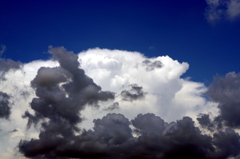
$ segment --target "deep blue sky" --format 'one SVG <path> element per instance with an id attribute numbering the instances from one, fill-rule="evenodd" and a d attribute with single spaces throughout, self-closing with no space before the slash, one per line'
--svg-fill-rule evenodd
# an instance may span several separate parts
<path id="1" fill-rule="evenodd" d="M 190 68 L 185 76 L 191 76 L 192 80 L 209 83 L 216 74 L 224 75 L 228 72 L 233 71 L 239 72 L 240 46 L 240 20 L 236 20 L 232 22 L 226 21 L 214 25 L 209 24 L 204 15 L 207 5 L 205 0 L 118 0 L 25 0 L 0 0 L 0 44 L 4 44 L 7 48 L 6 52 L 1 56 L 4 58 L 10 58 L 17 61 L 26 62 L 39 59 L 45 59 L 49 58 L 49 54 L 42 53 L 47 51 L 49 45 L 56 46 L 63 46 L 76 53 L 87 49 L 96 47 L 140 52 L 149 57 L 168 55 L 172 58 L 182 62 L 189 62 Z M 153 49 L 148 49 L 152 46 Z"/>

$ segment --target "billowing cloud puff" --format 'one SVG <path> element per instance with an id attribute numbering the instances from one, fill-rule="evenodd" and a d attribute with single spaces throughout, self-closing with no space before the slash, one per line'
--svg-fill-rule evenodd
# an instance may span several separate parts
<path id="1" fill-rule="evenodd" d="M 238 0 L 206 0 L 208 6 L 205 13 L 206 17 L 209 22 L 213 23 L 213 24 L 222 19 L 226 19 L 231 21 L 236 19 L 240 17 L 240 1 Z"/>
<path id="2" fill-rule="evenodd" d="M 226 125 L 230 127 L 236 128 L 240 128 L 240 117 L 239 119 L 240 111 L 240 97 L 239 99 L 240 93 L 240 73 L 236 74 L 235 72 L 230 72 L 225 75 L 225 77 L 216 76 L 214 79 L 213 83 L 209 86 L 208 95 L 210 98 L 212 100 L 219 103 L 218 107 L 219 107 L 220 112 L 218 116 L 216 117 L 215 118 L 215 122 L 216 122 L 221 125 Z"/>
<path id="3" fill-rule="evenodd" d="M 93 78 L 94 82 L 101 86 L 103 90 L 110 90 L 116 93 L 115 102 L 118 102 L 120 108 L 113 112 L 122 113 L 129 118 L 133 118 L 140 113 L 150 113 L 154 112 L 155 114 L 159 115 L 167 121 L 171 121 L 176 120 L 186 115 L 192 116 L 196 116 L 199 112 L 203 112 L 207 110 L 207 105 L 212 105 L 200 96 L 208 90 L 203 84 L 180 78 L 186 72 L 189 66 L 186 62 L 181 63 L 166 56 L 161 56 L 153 58 L 148 58 L 137 52 L 132 52 L 117 50 L 100 49 L 96 48 L 97 49 L 90 49 L 79 54 L 79 59 L 81 66 L 85 71 L 87 75 Z M 93 116 L 101 117 L 102 115 L 106 115 L 107 112 L 103 111 L 93 113 L 95 110 L 91 110 Z M 110 106 L 110 104 L 102 107 L 104 108 Z"/>
<path id="4" fill-rule="evenodd" d="M 203 135 L 199 129 L 193 125 L 195 124 L 190 117 L 185 117 L 173 123 L 167 123 L 159 117 L 152 114 L 138 115 L 132 122 L 133 126 L 138 130 L 139 136 L 134 138 L 130 126 L 131 122 L 122 114 L 109 114 L 99 119 L 94 120 L 94 125 L 93 130 L 84 131 L 78 135 L 73 135 L 73 129 L 67 124 L 56 123 L 54 124 L 50 122 L 46 125 L 42 125 L 43 128 L 39 136 L 39 139 L 21 140 L 19 144 L 19 148 L 21 153 L 30 158 L 100 158 L 105 159 L 112 158 L 116 159 L 143 158 L 157 158 L 161 159 L 186 158 L 212 159 L 233 157 L 239 155 L 240 141 L 239 143 L 240 136 L 233 130 L 229 129 L 214 134 L 213 136 Z"/>

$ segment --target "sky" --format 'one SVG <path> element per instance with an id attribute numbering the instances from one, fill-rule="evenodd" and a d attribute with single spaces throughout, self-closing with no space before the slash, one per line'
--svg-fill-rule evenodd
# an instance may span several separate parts
<path id="1" fill-rule="evenodd" d="M 140 0 L 93 0 L 83 1 L 77 0 L 59 1 L 0 0 L 0 128 L 0 158 L 13 159 L 38 158 L 56 158 L 63 159 L 74 158 L 127 159 L 135 158 L 158 159 L 184 158 L 235 159 L 240 159 L 240 99 L 240 70 L 239 66 L 240 52 L 240 0 L 167 0 L 150 0 L 146 1 Z"/>

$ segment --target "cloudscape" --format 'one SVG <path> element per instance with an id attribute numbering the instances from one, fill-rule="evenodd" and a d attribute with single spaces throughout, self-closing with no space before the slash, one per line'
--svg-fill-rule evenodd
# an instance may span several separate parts
<path id="1" fill-rule="evenodd" d="M 171 0 L 167 2 L 146 1 L 101 1 L 80 2 L 74 0 L 68 3 L 64 1 L 54 2 L 37 2 L 28 1 L 21 3 L 14 1 L 22 10 L 7 2 L 3 2 L 4 9 L 0 11 L 1 16 L 5 23 L 1 26 L 0 43 L 0 158 L 7 159 L 68 159 L 72 158 L 101 159 L 173 159 L 178 158 L 195 159 L 240 159 L 240 90 L 239 55 L 240 51 L 239 30 L 240 2 L 236 0 L 221 1 L 217 0 L 198 0 L 194 3 Z M 27 32 L 22 28 L 29 26 Z M 20 27 L 13 26 L 16 22 Z M 40 23 L 43 19 L 44 25 Z"/>

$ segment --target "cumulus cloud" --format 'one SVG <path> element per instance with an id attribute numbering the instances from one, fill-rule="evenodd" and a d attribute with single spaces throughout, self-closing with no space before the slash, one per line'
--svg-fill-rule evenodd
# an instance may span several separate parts
<path id="1" fill-rule="evenodd" d="M 240 17 L 240 1 L 238 0 L 206 0 L 208 6 L 206 10 L 205 15 L 207 19 L 209 22 L 214 24 L 215 23 L 222 19 L 224 19 L 232 21 Z"/>
<path id="2" fill-rule="evenodd" d="M 186 62 L 181 63 L 176 60 L 174 60 L 167 56 L 161 56 L 154 58 L 148 58 L 137 52 L 132 52 L 117 50 L 97 49 L 90 49 L 79 54 L 79 61 L 81 62 L 81 66 L 85 71 L 88 76 L 92 77 L 97 84 L 101 86 L 103 90 L 110 90 L 116 93 L 115 101 L 119 103 L 119 109 L 115 112 L 122 113 L 129 118 L 133 118 L 141 113 L 150 112 L 154 112 L 166 120 L 171 121 L 178 119 L 185 115 L 195 116 L 197 111 L 205 111 L 206 102 L 204 98 L 201 97 L 201 94 L 205 93 L 207 89 L 202 83 L 193 82 L 186 79 L 182 79 L 181 75 L 187 71 L 189 66 Z M 99 112 L 94 114 L 95 117 L 98 116 L 106 115 L 106 112 L 100 113 Z M 135 97 L 141 97 L 139 98 L 133 98 Z M 138 100 L 131 100 L 136 99 Z"/>
<path id="3" fill-rule="evenodd" d="M 78 54 L 68 51 L 64 47 L 50 48 L 49 53 L 53 55 L 49 61 L 35 61 L 21 65 L 21 70 L 9 71 L 4 74 L 5 79 L 0 87 L 4 91 L 16 101 L 12 103 L 11 113 L 8 117 L 9 121 L 0 122 L 0 128 L 5 131 L 0 131 L 0 139 L 5 146 L 1 150 L 4 157 L 14 153 L 6 150 L 12 150 L 17 146 L 18 155 L 30 158 L 114 158 L 118 159 L 125 158 L 161 158 L 165 159 L 178 157 L 183 158 L 226 158 L 239 156 L 239 134 L 234 129 L 238 129 L 237 105 L 238 101 L 239 75 L 231 72 L 224 77 L 216 77 L 213 83 L 208 88 L 202 83 L 196 82 L 181 78 L 190 66 L 186 63 L 174 60 L 167 56 L 161 56 L 153 58 L 147 58 L 142 53 L 116 50 L 101 49 L 97 48 L 84 51 Z M 224 110 L 235 111 L 231 120 Z M 209 99 L 202 96 L 207 94 Z"/>

